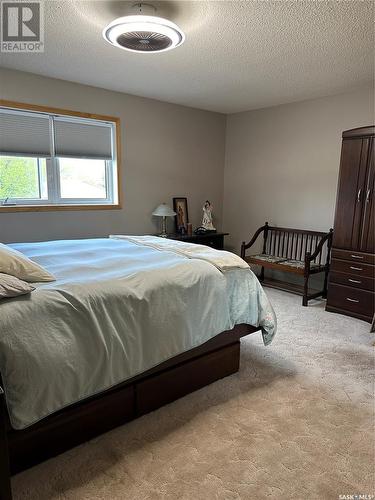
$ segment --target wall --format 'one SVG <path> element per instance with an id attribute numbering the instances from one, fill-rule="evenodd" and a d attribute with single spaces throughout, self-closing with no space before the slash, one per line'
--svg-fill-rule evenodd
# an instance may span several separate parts
<path id="1" fill-rule="evenodd" d="M 374 124 L 374 95 L 372 87 L 364 87 L 349 93 L 248 112 L 234 114 L 227 116 L 226 153 L 224 183 L 224 217 L 223 228 L 231 233 L 229 241 L 229 248 L 239 252 L 241 241 L 246 240 L 266 221 L 279 226 L 323 230 L 328 230 L 333 223 L 341 144 L 342 130 Z"/>
<path id="2" fill-rule="evenodd" d="M 333 221 L 341 142 L 341 132 L 346 129 L 374 123 L 373 108 L 373 91 L 369 86 L 345 94 L 242 113 L 227 116 L 175 105 L 11 70 L 0 69 L 0 98 L 65 108 L 82 111 L 120 116 L 122 124 L 123 162 L 121 166 L 123 189 L 123 210 L 28 213 L 0 213 L 0 242 L 104 236 L 113 233 L 141 234 L 158 231 L 158 221 L 152 219 L 151 212 L 161 202 L 172 203 L 172 196 L 188 196 L 190 221 L 195 225 L 200 225 L 202 204 L 207 197 L 213 202 L 216 226 L 229 232 L 228 248 L 238 252 L 241 241 L 248 238 L 266 219 L 272 224 L 325 230 L 332 226 Z M 222 223 L 223 195 L 224 199 L 224 219 Z"/>
<path id="3" fill-rule="evenodd" d="M 106 236 L 110 233 L 139 234 L 158 231 L 158 220 L 153 220 L 151 214 L 154 208 L 163 201 L 172 205 L 172 196 L 184 196 L 188 197 L 190 221 L 196 226 L 200 225 L 203 203 L 207 198 L 214 204 L 215 224 L 220 228 L 222 215 L 223 179 L 225 139 L 225 115 L 203 111 L 68 82 L 11 70 L 0 69 L 0 98 L 4 99 L 63 108 L 86 112 L 117 116 L 121 118 L 123 159 L 121 167 L 123 190 L 123 206 L 122 210 L 25 213 L 0 213 L 0 242 L 33 241 L 52 239 Z"/>

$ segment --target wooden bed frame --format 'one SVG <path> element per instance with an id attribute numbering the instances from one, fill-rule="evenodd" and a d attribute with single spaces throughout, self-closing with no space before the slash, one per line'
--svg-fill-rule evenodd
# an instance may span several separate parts
<path id="1" fill-rule="evenodd" d="M 201 345 L 160 364 L 156 367 L 145 372 L 100 394 L 86 399 L 57 412 L 24 430 L 15 430 L 11 428 L 5 400 L 5 395 L 0 384 L 0 500 L 11 500 L 12 496 L 10 479 L 12 475 L 59 454 L 98 435 L 207 385 L 215 381 L 238 371 L 240 355 L 240 338 L 261 329 L 245 324 L 235 326 L 232 330 L 223 332 Z"/>

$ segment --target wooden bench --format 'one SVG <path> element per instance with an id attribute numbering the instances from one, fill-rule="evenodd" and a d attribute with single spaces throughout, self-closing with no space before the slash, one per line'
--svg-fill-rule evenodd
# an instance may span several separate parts
<path id="1" fill-rule="evenodd" d="M 321 296 L 326 299 L 327 291 L 327 282 L 329 269 L 333 230 L 331 228 L 328 233 L 315 231 L 288 228 L 272 227 L 266 222 L 264 226 L 260 227 L 255 233 L 249 243 L 243 242 L 241 248 L 241 257 L 247 262 L 261 267 L 259 279 L 264 285 L 293 292 L 303 294 L 302 305 L 307 306 L 309 300 Z M 302 287 L 291 283 L 270 279 L 265 280 L 264 272 L 265 268 L 283 271 L 303 276 L 305 281 Z M 308 284 L 310 275 L 325 272 L 323 290 L 309 292 Z M 262 253 L 246 256 L 246 250 L 253 246 L 257 239 L 263 232 L 263 239 Z"/>

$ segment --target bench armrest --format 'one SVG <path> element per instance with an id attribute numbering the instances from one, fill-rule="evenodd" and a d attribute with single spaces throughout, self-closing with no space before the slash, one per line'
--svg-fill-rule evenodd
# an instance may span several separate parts
<path id="1" fill-rule="evenodd" d="M 264 226 L 261 227 L 256 231 L 254 235 L 249 242 L 249 243 L 242 242 L 241 249 L 241 258 L 244 258 L 245 256 L 245 250 L 249 248 L 254 244 L 257 239 L 259 235 L 267 229 L 268 231 L 268 222 L 266 222 Z"/>
<path id="2" fill-rule="evenodd" d="M 328 241 L 328 243 L 327 264 L 329 263 L 330 251 L 332 241 L 333 229 L 331 228 L 327 234 L 321 238 L 321 239 L 315 250 L 311 255 L 310 252 L 306 252 L 305 257 L 305 262 L 306 264 L 311 262 L 316 259 L 316 258 L 322 250 L 323 246 L 326 241 Z"/>

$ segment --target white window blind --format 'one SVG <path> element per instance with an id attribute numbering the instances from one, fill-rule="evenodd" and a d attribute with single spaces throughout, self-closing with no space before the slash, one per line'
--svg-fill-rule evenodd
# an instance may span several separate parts
<path id="1" fill-rule="evenodd" d="M 19 112 L 14 112 L 7 110 L 1 110 L 0 115 L 0 153 L 3 155 L 16 156 L 49 157 L 51 153 L 49 126 L 49 117 L 35 113 Z"/>
<path id="2" fill-rule="evenodd" d="M 51 206 L 75 205 L 79 206 L 94 205 L 117 205 L 119 201 L 117 162 L 118 119 L 98 116 L 97 118 L 85 117 L 82 113 L 65 111 L 43 109 L 37 110 L 21 109 L 18 103 L 15 107 L 0 107 L 0 212 L 2 204 L 16 206 L 20 205 Z"/>
<path id="3" fill-rule="evenodd" d="M 112 130 L 110 125 L 103 123 L 98 123 L 92 124 L 77 120 L 69 119 L 62 117 L 54 117 L 54 135 L 55 155 L 58 157 L 67 157 L 108 160 L 112 159 Z"/>

